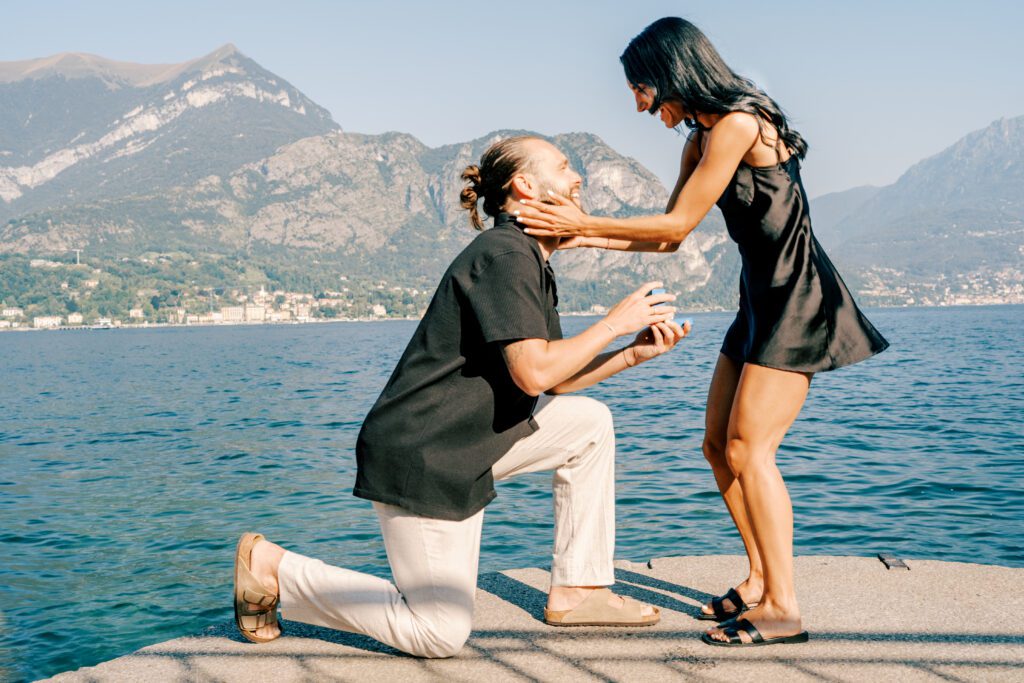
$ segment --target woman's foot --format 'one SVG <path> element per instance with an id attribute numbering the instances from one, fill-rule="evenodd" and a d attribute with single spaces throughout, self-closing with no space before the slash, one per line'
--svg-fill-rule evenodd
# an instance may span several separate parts
<path id="1" fill-rule="evenodd" d="M 546 608 L 551 611 L 565 611 L 574 609 L 578 606 L 589 596 L 592 591 L 605 588 L 601 586 L 583 587 L 552 586 L 549 593 Z M 621 608 L 625 606 L 625 599 L 621 596 L 612 593 L 608 599 L 608 605 L 614 608 Z M 656 612 L 653 606 L 645 604 L 641 610 L 641 615 L 647 617 L 654 616 Z"/>
<path id="2" fill-rule="evenodd" d="M 743 614 L 742 618 L 752 623 L 760 633 L 765 640 L 782 637 L 795 635 L 802 632 L 802 624 L 799 609 L 795 604 L 787 608 L 774 604 L 763 603 Z M 708 636 L 716 641 L 728 642 L 729 638 L 724 632 L 724 627 L 727 623 L 707 630 Z M 741 630 L 737 634 L 743 643 L 752 643 L 751 635 Z"/>
<path id="3" fill-rule="evenodd" d="M 251 573 L 264 587 L 268 591 L 279 598 L 279 588 L 277 570 L 285 550 L 279 546 L 266 540 L 260 540 L 253 546 L 250 556 L 249 565 Z M 276 622 L 256 629 L 253 633 L 260 638 L 270 639 L 278 637 L 281 632 L 280 627 Z M 261 605 L 249 604 L 250 609 L 259 609 Z"/>
<path id="4" fill-rule="evenodd" d="M 763 590 L 763 580 L 748 577 L 748 579 L 736 586 L 734 590 L 739 594 L 743 602 L 748 605 L 756 605 L 760 601 Z M 726 596 L 722 602 L 722 609 L 727 612 L 734 612 L 741 606 L 736 604 Z M 712 617 L 716 614 L 710 601 L 702 607 L 701 614 Z"/>

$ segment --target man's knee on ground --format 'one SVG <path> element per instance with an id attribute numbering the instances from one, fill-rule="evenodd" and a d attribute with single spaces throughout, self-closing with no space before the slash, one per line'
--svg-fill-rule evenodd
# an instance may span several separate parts
<path id="1" fill-rule="evenodd" d="M 459 620 L 458 624 L 450 622 L 443 623 L 433 622 L 425 624 L 414 651 L 409 651 L 411 655 L 427 658 L 449 658 L 459 653 L 468 639 L 471 632 L 472 625 L 470 620 Z"/>

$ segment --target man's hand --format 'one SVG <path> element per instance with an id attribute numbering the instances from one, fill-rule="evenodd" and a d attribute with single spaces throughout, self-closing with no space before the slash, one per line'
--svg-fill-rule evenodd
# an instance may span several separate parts
<path id="1" fill-rule="evenodd" d="M 617 335 L 633 333 L 658 323 L 664 322 L 670 319 L 675 311 L 675 307 L 658 305 L 675 300 L 676 296 L 671 294 L 646 295 L 652 289 L 664 287 L 661 282 L 654 281 L 646 283 L 621 301 L 605 316 L 604 322 L 611 327 Z"/>
<path id="2" fill-rule="evenodd" d="M 670 350 L 682 339 L 690 333 L 691 326 L 688 320 L 681 326 L 673 321 L 666 321 L 657 323 L 639 333 L 632 344 L 627 348 L 626 353 L 632 352 L 634 364 L 638 364 L 658 356 Z"/>

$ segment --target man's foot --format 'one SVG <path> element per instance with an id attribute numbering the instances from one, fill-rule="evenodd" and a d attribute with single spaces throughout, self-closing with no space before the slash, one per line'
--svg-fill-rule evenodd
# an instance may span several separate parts
<path id="1" fill-rule="evenodd" d="M 758 580 L 748 577 L 748 579 L 736 586 L 734 589 L 739 595 L 742 601 L 749 606 L 756 606 L 760 600 L 763 589 L 763 581 L 759 579 Z M 722 596 L 722 608 L 724 612 L 734 613 L 741 606 L 734 603 L 735 601 L 726 596 Z M 715 618 L 715 611 L 710 601 L 701 608 L 701 614 L 706 618 Z"/>
<path id="2" fill-rule="evenodd" d="M 762 604 L 743 614 L 742 618 L 752 623 L 765 640 L 796 635 L 802 633 L 802 623 L 799 610 L 795 605 L 788 609 L 775 605 Z M 729 622 L 710 629 L 706 633 L 709 638 L 721 642 L 728 642 L 729 638 L 724 632 Z M 737 634 L 743 643 L 751 643 L 753 639 L 749 633 L 739 629 Z"/>
<path id="3" fill-rule="evenodd" d="M 562 611 L 571 610 L 580 605 L 594 590 L 598 590 L 605 587 L 600 586 L 590 587 L 576 587 L 554 586 L 549 593 L 546 609 L 553 611 Z M 608 597 L 608 606 L 621 609 L 625 603 L 625 598 L 613 593 Z M 650 605 L 644 605 L 641 611 L 642 616 L 654 616 L 655 608 Z"/>
<path id="4" fill-rule="evenodd" d="M 660 612 L 656 607 L 613 593 L 604 586 L 553 586 L 548 594 L 548 604 L 544 611 L 544 621 L 553 626 L 652 626 L 660 620 Z"/>
<path id="5" fill-rule="evenodd" d="M 284 549 L 266 540 L 260 540 L 252 548 L 249 565 L 251 573 L 271 594 L 280 597 L 277 570 L 284 553 Z M 258 638 L 271 639 L 278 637 L 281 632 L 279 623 L 271 623 L 257 629 L 253 632 Z M 256 610 L 261 606 L 257 604 L 249 604 L 250 609 Z"/>

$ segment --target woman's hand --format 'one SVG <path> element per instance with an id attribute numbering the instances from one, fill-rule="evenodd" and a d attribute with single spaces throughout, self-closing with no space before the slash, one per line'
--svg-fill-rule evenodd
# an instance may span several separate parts
<path id="1" fill-rule="evenodd" d="M 557 250 L 566 250 L 586 247 L 591 246 L 587 241 L 587 238 L 580 236 L 575 236 L 573 237 L 566 237 L 562 238 L 557 246 Z"/>
<path id="2" fill-rule="evenodd" d="M 660 355 L 670 350 L 691 331 L 691 323 L 685 320 L 682 326 L 673 321 L 666 321 L 657 323 L 640 332 L 636 337 L 634 341 L 626 350 L 627 354 L 632 351 L 634 365 L 644 362 Z"/>
<path id="3" fill-rule="evenodd" d="M 515 212 L 518 221 L 528 227 L 523 231 L 535 237 L 546 237 L 557 236 L 562 237 L 582 235 L 587 216 L 571 199 L 549 191 L 549 196 L 554 204 L 533 200 L 520 200 L 521 207 Z"/>

